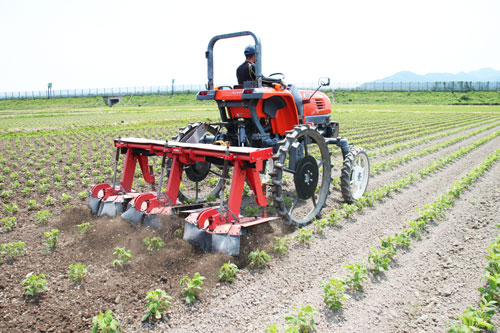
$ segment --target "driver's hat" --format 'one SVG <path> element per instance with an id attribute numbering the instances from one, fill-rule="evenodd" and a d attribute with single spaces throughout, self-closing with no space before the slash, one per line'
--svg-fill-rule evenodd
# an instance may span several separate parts
<path id="1" fill-rule="evenodd" d="M 249 45 L 245 48 L 244 52 L 244 55 L 247 56 L 251 55 L 256 54 L 256 50 L 254 45 Z"/>

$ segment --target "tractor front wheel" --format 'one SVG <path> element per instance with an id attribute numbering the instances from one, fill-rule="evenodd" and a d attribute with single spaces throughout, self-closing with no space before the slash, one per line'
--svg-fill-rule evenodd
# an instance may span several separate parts
<path id="1" fill-rule="evenodd" d="M 359 198 L 365 193 L 369 182 L 370 166 L 368 155 L 365 150 L 360 147 L 354 147 L 349 151 L 344 160 L 340 180 L 341 190 L 344 201 L 348 203 L 352 203 Z"/>

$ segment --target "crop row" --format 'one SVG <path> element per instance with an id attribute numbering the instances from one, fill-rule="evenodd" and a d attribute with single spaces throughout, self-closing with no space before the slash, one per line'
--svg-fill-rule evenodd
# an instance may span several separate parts
<path id="1" fill-rule="evenodd" d="M 485 125 L 492 122 L 491 118 L 480 122 L 479 123 L 475 123 L 457 128 L 448 131 L 442 132 L 429 136 L 409 141 L 410 142 L 396 144 L 390 147 L 385 148 L 369 152 L 371 157 L 376 157 L 383 156 L 399 151 L 406 149 L 412 148 L 419 145 L 431 142 L 440 138 L 448 136 L 473 128 Z"/>
<path id="2" fill-rule="evenodd" d="M 472 121 L 477 122 L 486 118 L 491 119 L 491 116 L 479 116 L 475 117 L 471 117 L 456 119 L 451 119 L 447 118 L 443 119 L 438 118 L 419 122 L 415 124 L 408 123 L 397 127 L 387 126 L 384 129 L 376 131 L 377 135 L 366 135 L 373 131 L 369 128 L 357 135 L 353 135 L 349 132 L 349 138 L 361 144 L 368 142 L 371 137 L 377 140 L 386 140 L 396 136 L 405 136 L 420 132 L 424 129 L 427 130 L 442 130 L 448 128 L 448 126 L 457 126 L 469 123 Z"/>
<path id="3" fill-rule="evenodd" d="M 464 140 L 477 135 L 483 132 L 499 126 L 500 123 L 495 123 L 488 126 L 479 129 L 467 134 L 455 137 L 443 143 L 435 145 L 419 151 L 415 152 L 411 152 L 401 156 L 396 157 L 387 161 L 372 164 L 371 169 L 371 176 L 378 174 L 383 171 L 387 171 L 392 169 L 399 165 L 407 162 L 413 159 L 419 158 L 437 151 L 460 142 Z"/>

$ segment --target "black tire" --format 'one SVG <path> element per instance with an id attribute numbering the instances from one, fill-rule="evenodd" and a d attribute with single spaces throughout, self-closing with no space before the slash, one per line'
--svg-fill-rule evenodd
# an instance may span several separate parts
<path id="1" fill-rule="evenodd" d="M 360 147 L 354 147 L 349 152 L 344 159 L 343 166 L 341 170 L 340 183 L 342 195 L 345 202 L 351 204 L 363 195 L 368 187 L 370 170 L 370 163 L 368 155 L 364 149 Z"/>
<path id="2" fill-rule="evenodd" d="M 220 168 L 207 162 L 203 163 L 197 162 L 197 164 L 184 166 L 184 171 L 182 175 L 182 183 L 185 189 L 180 189 L 178 195 L 179 200 L 184 203 L 196 203 L 205 202 L 209 196 L 218 198 L 220 192 L 222 188 L 223 182 L 221 177 L 222 173 L 222 167 Z M 179 133 L 172 141 L 182 141 L 182 138 L 201 123 L 190 123 L 185 127 L 180 129 Z M 199 173 L 195 170 L 202 170 L 208 168 L 208 172 L 203 172 Z M 168 167 L 171 163 L 170 159 L 167 163 Z M 203 187 L 205 190 L 199 188 Z"/>
<path id="3" fill-rule="evenodd" d="M 298 227 L 304 226 L 312 222 L 314 218 L 319 216 L 329 194 L 329 187 L 331 180 L 331 168 L 330 153 L 324 138 L 315 127 L 308 125 L 298 125 L 291 131 L 287 132 L 286 137 L 279 142 L 280 146 L 277 153 L 273 157 L 273 169 L 270 173 L 272 180 L 272 198 L 278 214 L 286 221 Z M 287 173 L 292 174 L 294 178 L 292 184 L 283 178 Z M 295 164 L 290 163 L 293 154 L 304 155 L 295 160 Z M 291 199 L 287 199 L 288 196 L 296 196 L 292 204 Z"/>

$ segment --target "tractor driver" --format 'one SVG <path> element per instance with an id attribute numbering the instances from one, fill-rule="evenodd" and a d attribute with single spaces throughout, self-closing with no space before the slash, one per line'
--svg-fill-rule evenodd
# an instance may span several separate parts
<path id="1" fill-rule="evenodd" d="M 236 74 L 239 86 L 240 85 L 247 81 L 253 81 L 256 79 L 255 70 L 255 65 L 256 53 L 255 46 L 249 45 L 244 49 L 244 54 L 246 58 L 245 62 L 240 65 L 237 69 Z"/>

